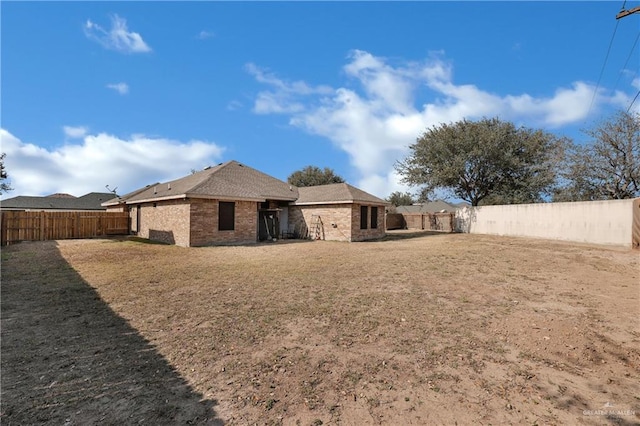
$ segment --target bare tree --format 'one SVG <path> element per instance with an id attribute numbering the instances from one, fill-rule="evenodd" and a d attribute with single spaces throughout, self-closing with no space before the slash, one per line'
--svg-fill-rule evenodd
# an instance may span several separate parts
<path id="1" fill-rule="evenodd" d="M 640 196 L 640 115 L 621 111 L 609 119 L 583 132 L 591 139 L 585 146 L 573 146 L 571 151 L 567 158 L 567 164 L 563 176 L 565 180 L 565 184 L 557 190 L 554 196 L 554 201 L 571 201 L 632 198 Z"/>

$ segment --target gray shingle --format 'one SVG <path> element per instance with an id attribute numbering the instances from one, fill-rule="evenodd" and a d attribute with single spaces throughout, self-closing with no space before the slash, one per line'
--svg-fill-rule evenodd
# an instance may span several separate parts
<path id="1" fill-rule="evenodd" d="M 106 210 L 101 204 L 114 197 L 112 193 L 106 193 L 92 192 L 79 197 L 60 197 L 55 194 L 46 197 L 26 196 L 19 196 L 7 199 L 0 202 L 1 209 L 12 210 Z"/>
<path id="2" fill-rule="evenodd" d="M 350 185 L 345 183 L 332 184 L 298 188 L 299 193 L 299 197 L 294 203 L 295 205 L 316 204 L 351 203 L 355 202 L 373 204 L 389 204 L 388 202 Z"/>
<path id="3" fill-rule="evenodd" d="M 172 181 L 150 185 L 120 198 L 128 204 L 133 204 L 137 202 L 152 201 L 171 198 L 195 197 L 237 200 L 241 199 L 256 201 L 262 201 L 269 199 L 290 201 L 296 199 L 298 195 L 297 188 L 259 171 L 235 161 L 229 161 Z M 111 204 L 114 199 L 107 204 Z"/>

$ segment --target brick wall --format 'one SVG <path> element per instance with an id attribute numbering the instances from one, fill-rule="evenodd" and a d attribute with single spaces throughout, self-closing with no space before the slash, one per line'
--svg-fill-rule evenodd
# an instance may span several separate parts
<path id="1" fill-rule="evenodd" d="M 191 199 L 189 200 L 171 200 L 132 206 L 130 212 L 132 230 L 138 230 L 137 235 L 141 237 L 186 247 L 220 244 L 247 243 L 255 243 L 257 239 L 257 202 L 239 201 L 235 202 L 235 222 L 233 231 L 218 231 L 218 200 Z M 140 224 L 137 223 L 137 209 L 140 209 Z"/>
<path id="2" fill-rule="evenodd" d="M 240 201 L 235 202 L 235 222 L 233 231 L 218 231 L 218 200 L 192 199 L 188 200 L 173 200 L 157 202 L 154 208 L 152 202 L 131 208 L 132 229 L 139 225 L 138 236 L 154 240 L 186 247 L 222 244 L 256 243 L 258 235 L 258 206 L 256 202 Z M 320 215 L 322 222 L 320 239 L 335 241 L 359 241 L 384 237 L 385 233 L 385 205 L 378 206 L 378 227 L 371 229 L 371 218 L 369 217 L 367 229 L 360 229 L 360 204 L 329 204 L 331 205 L 290 206 L 288 210 L 288 221 L 295 226 L 298 233 L 304 235 L 312 223 L 312 215 Z M 140 208 L 140 224 L 136 223 L 136 208 Z M 367 207 L 370 216 L 371 206 Z"/>
<path id="3" fill-rule="evenodd" d="M 352 232 L 351 230 L 352 237 L 351 241 L 362 241 L 372 239 L 381 238 L 386 235 L 385 210 L 385 205 L 372 206 L 374 207 L 378 207 L 377 218 L 377 228 L 371 228 L 371 206 L 367 204 L 368 212 L 367 214 L 368 218 L 367 229 L 360 229 L 361 209 L 362 204 L 351 204 L 352 224 Z"/>
<path id="4" fill-rule="evenodd" d="M 368 221 L 367 229 L 360 230 L 360 204 L 331 204 L 329 205 L 295 206 L 289 207 L 289 224 L 294 224 L 299 232 L 306 229 L 312 225 L 312 215 L 320 215 L 323 225 L 322 230 L 321 239 L 333 241 L 360 241 L 370 239 L 381 238 L 386 234 L 385 229 L 385 206 L 382 205 L 378 206 L 378 226 L 375 230 L 370 228 L 371 222 L 370 217 Z M 369 210 L 368 216 L 370 216 L 370 206 L 368 206 Z"/>
<path id="5" fill-rule="evenodd" d="M 312 224 L 312 215 L 319 215 L 323 225 L 321 229 L 320 239 L 332 241 L 351 241 L 351 204 L 337 204 L 335 205 L 292 206 L 289 207 L 289 212 L 288 216 L 289 224 L 294 224 L 297 231 L 306 236 L 305 232 Z"/>
<path id="6" fill-rule="evenodd" d="M 155 203 L 147 203 L 137 206 L 141 209 L 138 236 L 152 240 L 188 247 L 190 243 L 190 209 L 189 202 L 185 200 L 168 200 Z"/>
<path id="7" fill-rule="evenodd" d="M 191 227 L 190 232 L 191 242 L 191 246 L 200 246 L 220 244 L 255 243 L 257 240 L 257 225 L 258 211 L 256 202 L 240 201 L 235 201 L 235 219 L 233 231 L 218 231 L 218 200 L 213 200 L 193 199 L 191 202 Z"/>
<path id="8" fill-rule="evenodd" d="M 139 206 L 132 206 L 129 210 L 130 224 L 130 231 L 136 233 L 137 235 L 139 231 L 138 228 L 138 218 L 137 211 L 138 213 Z"/>

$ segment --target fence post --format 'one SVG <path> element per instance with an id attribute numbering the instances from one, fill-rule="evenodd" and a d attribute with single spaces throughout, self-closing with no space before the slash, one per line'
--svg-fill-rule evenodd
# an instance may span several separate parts
<path id="1" fill-rule="evenodd" d="M 45 229 L 46 217 L 47 213 L 46 212 L 42 212 L 45 213 L 39 217 L 40 221 L 39 238 L 40 241 L 44 241 L 46 239 L 45 236 Z"/>
<path id="2" fill-rule="evenodd" d="M 5 212 L 0 212 L 0 245 L 4 246 L 7 245 L 7 229 L 6 231 L 7 223 L 7 216 Z"/>

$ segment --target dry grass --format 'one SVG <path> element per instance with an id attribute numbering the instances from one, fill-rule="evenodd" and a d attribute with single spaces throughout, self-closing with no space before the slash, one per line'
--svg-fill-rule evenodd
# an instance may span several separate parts
<path id="1" fill-rule="evenodd" d="M 382 241 L 362 243 L 288 242 L 251 246 L 189 249 L 116 240 L 60 241 L 56 243 L 23 243 L 3 251 L 2 312 L 2 403 L 3 421 L 19 423 L 29 415 L 58 424 L 96 419 L 99 415 L 116 423 L 125 419 L 164 421 L 221 422 L 232 424 L 505 424 L 636 424 L 640 410 L 640 338 L 638 327 L 640 280 L 638 252 L 535 240 L 464 235 L 397 233 Z M 142 391 L 131 385 L 96 401 L 93 387 L 76 400 L 52 390 L 65 383 L 64 367 L 54 371 L 36 357 L 55 351 L 53 342 L 42 343 L 54 323 L 64 340 L 79 334 L 66 357 L 93 359 L 83 348 L 104 342 L 139 373 L 151 364 L 159 371 L 150 382 L 141 372 L 136 383 L 145 383 Z M 95 381 L 118 383 L 118 375 L 126 376 L 117 359 L 105 358 L 116 380 L 93 361 L 78 362 L 73 384 L 88 377 Z M 70 322 L 84 318 L 88 298 L 94 322 L 117 322 L 116 330 L 89 321 L 83 330 L 68 330 Z M 25 408 L 25 383 L 35 389 L 40 382 L 57 383 L 32 397 L 36 402 Z M 47 327 L 35 318 L 39 309 L 49 309 Z M 47 371 L 50 377 L 37 383 L 32 370 Z M 30 303 L 44 292 L 50 295 L 40 304 Z M 51 400 L 62 401 L 55 411 L 49 407 Z M 604 414 L 591 415 L 583 410 L 606 410 Z M 133 402 L 116 404 L 124 394 Z M 121 334 L 134 336 L 123 342 Z"/>

